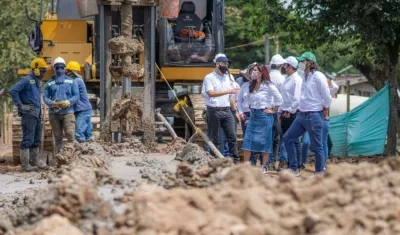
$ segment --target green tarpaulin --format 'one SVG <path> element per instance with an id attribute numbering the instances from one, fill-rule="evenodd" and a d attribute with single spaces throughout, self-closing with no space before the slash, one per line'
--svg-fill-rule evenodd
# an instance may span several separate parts
<path id="1" fill-rule="evenodd" d="M 333 144 L 331 152 L 331 155 L 336 156 L 346 156 L 346 144 L 347 148 L 348 156 L 371 156 L 381 154 L 383 154 L 387 135 L 389 115 L 389 86 L 387 85 L 372 97 L 354 109 L 347 113 L 336 116 L 330 117 L 330 125 L 329 134 Z"/>

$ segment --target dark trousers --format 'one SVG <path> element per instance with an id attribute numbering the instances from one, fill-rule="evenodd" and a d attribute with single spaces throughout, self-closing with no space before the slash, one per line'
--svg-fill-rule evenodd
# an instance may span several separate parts
<path id="1" fill-rule="evenodd" d="M 290 114 L 290 116 L 289 118 L 285 118 L 282 114 L 280 120 L 281 122 L 282 136 L 286 133 L 296 118 L 297 116 L 297 114 Z M 301 159 L 300 142 L 301 141 L 298 140 L 294 141 L 294 143 L 296 152 L 296 156 L 299 164 L 300 162 L 301 164 Z"/>
<path id="2" fill-rule="evenodd" d="M 30 115 L 26 114 L 22 114 L 22 118 L 21 122 L 23 135 L 21 144 L 20 148 L 23 149 L 27 149 L 39 147 L 41 143 L 41 121 L 39 117 L 37 117 Z"/>
<path id="3" fill-rule="evenodd" d="M 63 147 L 63 132 L 65 133 L 66 137 L 67 137 L 68 143 L 73 143 L 74 139 L 75 129 L 75 116 L 72 112 L 68 114 L 61 115 L 53 114 L 49 114 L 49 118 L 56 144 L 56 152 L 58 153 Z"/>
<path id="4" fill-rule="evenodd" d="M 219 143 L 220 138 L 219 137 L 219 128 L 221 127 L 225 135 L 225 137 L 228 143 L 229 151 L 231 157 L 235 163 L 241 162 L 240 161 L 238 154 L 237 140 L 236 136 L 235 125 L 235 121 L 230 108 L 221 108 L 207 107 L 207 125 L 209 136 L 214 145 L 219 149 L 219 145 L 224 143 Z"/>

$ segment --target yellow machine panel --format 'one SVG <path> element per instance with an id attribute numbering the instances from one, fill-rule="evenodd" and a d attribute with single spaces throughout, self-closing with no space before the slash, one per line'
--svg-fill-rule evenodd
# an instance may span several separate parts
<path id="1" fill-rule="evenodd" d="M 54 42 L 54 43 L 59 42 L 74 42 L 87 43 L 87 20 L 43 20 L 41 26 L 44 41 L 45 40 L 50 40 Z M 46 44 L 46 42 L 43 43 Z"/>
<path id="2" fill-rule="evenodd" d="M 60 56 L 67 62 L 71 60 L 74 60 L 78 62 L 82 65 L 86 62 L 87 62 L 92 65 L 92 44 L 88 43 L 68 43 L 64 42 L 60 43 L 55 42 L 55 46 L 49 46 L 46 44 L 44 44 L 42 49 L 41 56 L 45 58 L 49 58 L 49 56 L 52 60 L 52 61 L 56 58 Z"/>
<path id="3" fill-rule="evenodd" d="M 213 71 L 213 67 L 162 67 L 161 70 L 163 74 L 168 81 L 174 81 L 178 80 L 183 81 L 202 81 L 207 74 Z"/>

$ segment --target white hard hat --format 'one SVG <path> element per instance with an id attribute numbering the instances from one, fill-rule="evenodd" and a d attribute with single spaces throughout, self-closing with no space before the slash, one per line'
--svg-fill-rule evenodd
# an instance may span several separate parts
<path id="1" fill-rule="evenodd" d="M 54 61 L 53 66 L 55 66 L 57 64 L 62 64 L 66 65 L 66 63 L 64 59 L 60 57 L 57 57 Z"/>
<path id="2" fill-rule="evenodd" d="M 287 62 L 284 62 L 290 65 L 294 68 L 297 68 L 298 64 L 298 62 L 296 58 L 292 56 L 287 57 L 285 60 Z"/>
<path id="3" fill-rule="evenodd" d="M 283 57 L 279 54 L 274 55 L 271 59 L 271 60 L 270 64 L 277 65 L 281 65 L 285 63 L 286 63 L 285 59 L 283 59 Z"/>

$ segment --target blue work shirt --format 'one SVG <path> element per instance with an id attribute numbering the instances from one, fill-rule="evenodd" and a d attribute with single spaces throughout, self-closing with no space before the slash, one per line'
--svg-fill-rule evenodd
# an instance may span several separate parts
<path id="1" fill-rule="evenodd" d="M 92 110 L 92 106 L 89 100 L 85 84 L 83 80 L 84 79 L 77 77 L 79 78 L 75 78 L 75 81 L 78 87 L 79 91 L 79 97 L 80 97 L 78 101 L 74 106 L 74 110 L 75 112 L 79 112 L 83 111 Z"/>
<path id="2" fill-rule="evenodd" d="M 78 87 L 75 81 L 71 78 L 65 75 L 64 74 L 63 78 L 56 80 L 55 75 L 47 82 L 45 86 L 43 98 L 45 103 L 49 106 L 49 113 L 53 114 L 62 115 L 68 114 L 70 113 L 74 113 L 73 105 L 79 100 L 79 92 Z M 57 108 L 52 108 L 52 104 L 57 101 L 59 102 L 65 100 L 69 100 L 71 106 L 63 109 Z"/>
<path id="3" fill-rule="evenodd" d="M 19 116 L 22 113 L 37 117 L 40 117 L 41 113 L 41 80 L 37 78 L 32 74 L 29 74 L 18 81 L 9 91 L 9 93 L 13 101 L 16 106 L 25 105 L 33 105 L 36 109 L 33 111 L 25 111 L 19 110 L 18 112 Z"/>

